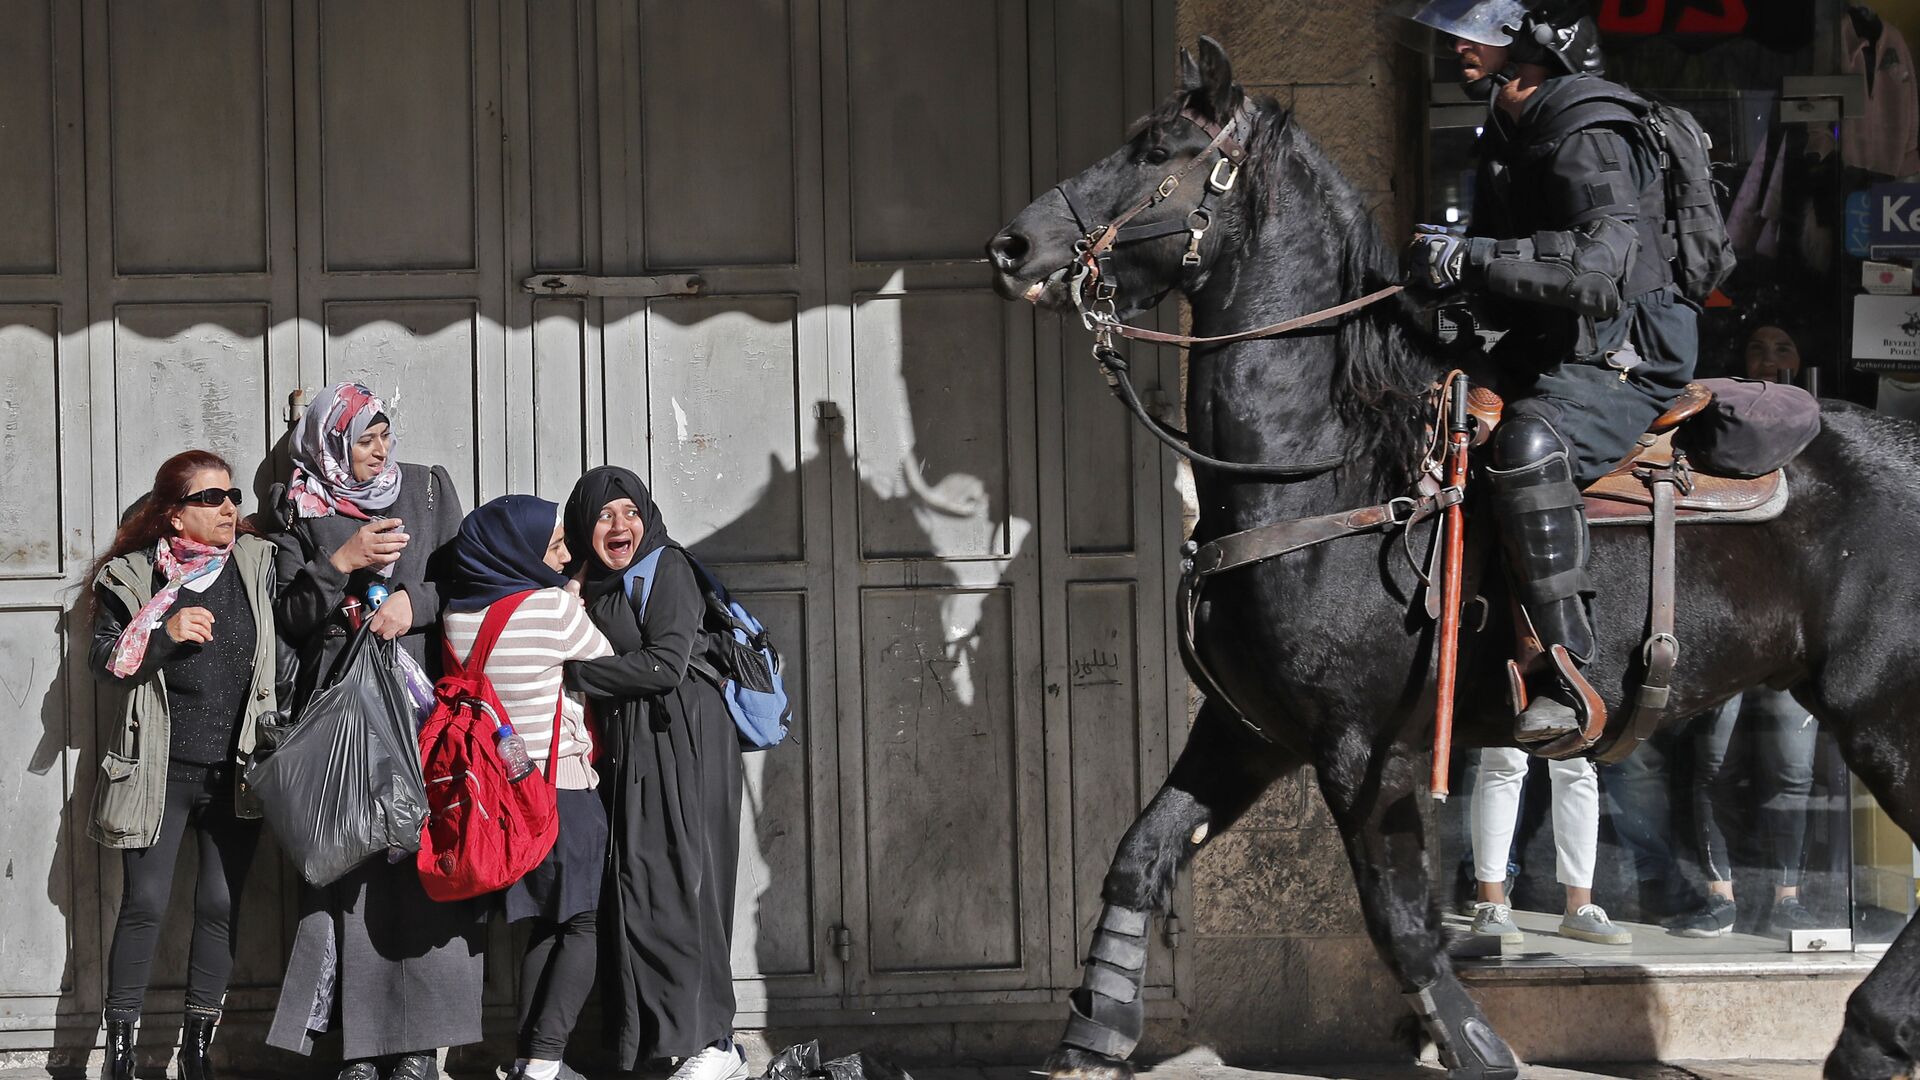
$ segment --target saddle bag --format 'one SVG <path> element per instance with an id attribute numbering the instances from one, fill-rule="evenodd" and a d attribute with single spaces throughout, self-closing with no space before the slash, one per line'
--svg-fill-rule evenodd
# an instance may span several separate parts
<path id="1" fill-rule="evenodd" d="M 1674 447 L 1685 451 L 1702 472 L 1726 477 L 1755 478 L 1782 468 L 1810 444 L 1821 430 L 1820 404 L 1811 394 L 1793 385 L 1740 378 L 1699 379 L 1714 393 L 1710 406 L 1675 430 Z"/>

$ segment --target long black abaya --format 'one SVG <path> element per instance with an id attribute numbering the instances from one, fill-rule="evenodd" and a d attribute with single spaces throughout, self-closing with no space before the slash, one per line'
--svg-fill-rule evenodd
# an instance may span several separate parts
<path id="1" fill-rule="evenodd" d="M 650 1058 L 691 1055 L 732 1033 L 735 1006 L 730 963 L 742 790 L 742 762 L 735 726 L 716 687 L 688 667 L 688 657 L 704 644 L 701 626 L 704 604 L 692 567 L 677 547 L 661 552 L 645 613 L 639 613 L 619 578 L 591 555 L 591 523 L 606 500 L 632 497 L 649 526 L 634 559 L 668 542 L 646 488 L 626 469 L 594 469 L 577 484 L 566 514 L 569 548 L 587 558 L 587 612 L 617 650 L 615 656 L 567 664 L 567 685 L 591 696 L 608 755 L 600 764 L 612 832 L 612 856 L 600 922 L 606 1030 L 622 1068 L 634 1069 Z"/>

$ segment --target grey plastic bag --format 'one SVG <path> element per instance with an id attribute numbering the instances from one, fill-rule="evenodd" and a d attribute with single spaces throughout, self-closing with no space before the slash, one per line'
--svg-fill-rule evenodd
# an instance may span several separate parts
<path id="1" fill-rule="evenodd" d="M 861 1052 L 822 1062 L 818 1042 L 810 1040 L 787 1048 L 774 1056 L 761 1080 L 913 1080 L 908 1073 L 886 1061 Z"/>
<path id="2" fill-rule="evenodd" d="M 394 645 L 362 627 L 336 665 L 331 682 L 317 692 L 289 729 L 263 731 L 262 745 L 274 747 L 248 765 L 244 783 L 257 797 L 280 845 L 310 885 L 326 887 L 375 854 L 386 853 L 398 858 L 418 851 L 427 809 L 411 703 L 397 664 Z"/>

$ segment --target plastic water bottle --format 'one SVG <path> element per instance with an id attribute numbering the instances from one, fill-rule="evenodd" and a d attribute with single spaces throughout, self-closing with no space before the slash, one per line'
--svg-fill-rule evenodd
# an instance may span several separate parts
<path id="1" fill-rule="evenodd" d="M 497 748 L 506 770 L 508 781 L 516 783 L 526 778 L 533 770 L 533 765 L 523 740 L 507 722 L 501 721 L 495 733 Z"/>

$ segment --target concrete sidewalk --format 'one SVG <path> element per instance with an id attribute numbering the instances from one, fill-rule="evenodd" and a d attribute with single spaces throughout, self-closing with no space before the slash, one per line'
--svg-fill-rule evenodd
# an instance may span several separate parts
<path id="1" fill-rule="evenodd" d="M 1812 1061 L 1718 1061 L 1714 1062 L 1606 1063 L 1587 1066 L 1527 1066 L 1521 1072 L 1526 1080 L 1818 1080 L 1820 1063 Z M 1436 1066 L 1419 1065 L 1363 1064 L 1352 1066 L 1310 1066 L 1287 1070 L 1245 1069 L 1219 1064 L 1180 1062 L 1144 1068 L 1137 1075 L 1144 1080 L 1444 1080 L 1444 1072 Z M 913 1080 L 1031 1080 L 1038 1075 L 1037 1070 L 1013 1067 L 970 1068 L 932 1067 L 910 1069 Z M 78 1080 L 98 1073 L 20 1069 L 0 1071 L 0 1080 Z M 232 1073 L 222 1071 L 222 1080 L 281 1080 L 260 1072 Z M 640 1073 L 627 1077 L 588 1073 L 589 1080 L 659 1080 Z M 483 1074 L 460 1068 L 448 1074 L 449 1080 L 483 1080 Z"/>

